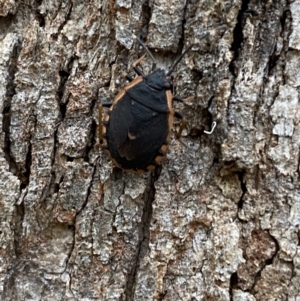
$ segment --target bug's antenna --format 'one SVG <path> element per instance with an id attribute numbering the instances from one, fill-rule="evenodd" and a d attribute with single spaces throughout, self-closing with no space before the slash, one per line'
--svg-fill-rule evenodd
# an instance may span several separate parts
<path id="1" fill-rule="evenodd" d="M 166 76 L 170 76 L 171 74 L 174 70 L 177 65 L 182 59 L 189 50 L 194 46 L 196 45 L 194 44 L 190 45 L 175 61 L 168 72 L 167 72 Z M 204 39 L 208 34 L 209 36 L 209 32 L 208 32 L 204 34 L 200 37 L 200 39 Z"/>
<path id="2" fill-rule="evenodd" d="M 141 46 L 142 46 L 149 56 L 151 58 L 152 62 L 152 69 L 153 71 L 156 67 L 156 61 L 152 54 L 147 47 L 138 37 L 128 30 L 124 28 L 123 30 L 127 33 L 131 35 L 133 39 L 136 39 Z"/>
<path id="3" fill-rule="evenodd" d="M 174 70 L 177 65 L 182 59 L 187 52 L 194 46 L 197 44 L 193 44 L 189 46 L 175 61 L 166 75 L 169 76 Z M 227 26 L 225 25 L 221 25 L 205 33 L 201 36 L 200 37 L 197 41 L 198 42 L 203 39 L 207 36 L 213 32 L 217 32 L 221 30 L 226 30 L 227 28 Z"/>
<path id="4" fill-rule="evenodd" d="M 195 45 L 193 44 L 189 46 L 175 61 L 170 69 L 167 73 L 166 76 L 172 75 L 171 74 L 174 70 L 174 69 L 177 65 L 182 59 L 187 52 Z"/>

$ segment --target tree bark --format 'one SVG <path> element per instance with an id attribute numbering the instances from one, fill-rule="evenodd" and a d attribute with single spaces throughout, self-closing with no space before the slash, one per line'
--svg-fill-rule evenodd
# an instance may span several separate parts
<path id="1" fill-rule="evenodd" d="M 277 300 L 300 301 L 300 250 L 299 245 L 300 203 L 299 175 L 300 115 L 299 95 L 300 77 L 300 1 L 212 0 L 93 0 L 89 1 L 67 0 L 0 0 L 0 121 L 2 128 L 0 139 L 0 300 L 129 300 L 202 300 Z M 173 95 L 196 96 L 195 100 L 187 104 L 174 104 L 176 110 L 181 112 L 189 122 L 180 141 L 174 137 L 180 123 L 175 122 L 171 143 L 161 168 L 142 175 L 126 173 L 114 167 L 100 146 L 98 136 L 98 105 L 112 100 L 126 82 L 121 73 L 134 74 L 130 65 L 145 52 L 123 29 L 133 32 L 146 43 L 162 68 L 167 70 L 189 44 L 196 44 L 179 64 L 173 74 Z M 213 120 L 218 123 L 213 135 L 205 135 L 202 130 L 209 129 Z M 145 73 L 150 72 L 151 62 L 148 57 L 142 64 Z M 206 31 L 210 35 L 200 39 Z"/>

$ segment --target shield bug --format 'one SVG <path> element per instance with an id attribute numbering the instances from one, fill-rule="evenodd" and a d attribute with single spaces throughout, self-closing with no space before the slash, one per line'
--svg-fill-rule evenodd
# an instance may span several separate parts
<path id="1" fill-rule="evenodd" d="M 152 61 L 152 69 L 149 74 L 145 74 L 138 66 L 144 58 L 145 55 L 133 63 L 133 68 L 137 75 L 133 80 L 128 75 L 127 78 L 130 82 L 117 94 L 113 102 L 99 105 L 99 119 L 102 115 L 102 106 L 109 107 L 109 111 L 105 116 L 102 122 L 99 120 L 99 133 L 100 142 L 112 159 L 113 163 L 117 166 L 125 170 L 140 173 L 153 170 L 156 166 L 160 164 L 167 151 L 174 117 L 181 119 L 181 125 L 178 134 L 179 138 L 186 122 L 180 113 L 174 111 L 172 101 L 184 102 L 192 99 L 193 97 L 185 99 L 172 95 L 171 86 L 172 88 L 170 76 L 177 65 L 188 51 L 194 46 L 189 46 L 175 61 L 168 71 L 156 67 L 156 62 L 152 54 L 143 42 L 136 36 L 125 30 L 128 33 L 142 46 Z"/>

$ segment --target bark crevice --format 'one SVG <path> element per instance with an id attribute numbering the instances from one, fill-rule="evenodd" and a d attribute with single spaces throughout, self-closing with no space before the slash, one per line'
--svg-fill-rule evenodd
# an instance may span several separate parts
<path id="1" fill-rule="evenodd" d="M 239 56 L 239 51 L 242 44 L 244 38 L 243 31 L 244 23 L 243 25 L 244 19 L 244 14 L 248 9 L 248 7 L 250 0 L 243 0 L 242 3 L 241 8 L 238 14 L 237 18 L 237 22 L 235 27 L 233 31 L 233 41 L 231 45 L 231 49 L 230 49 L 234 54 L 232 60 L 229 65 L 229 70 L 234 76 L 235 72 L 235 67 L 234 65 Z"/>
<path id="2" fill-rule="evenodd" d="M 134 297 L 134 293 L 137 274 L 140 262 L 143 259 L 147 252 L 149 243 L 150 235 L 150 225 L 152 217 L 152 204 L 155 198 L 155 181 L 158 179 L 161 172 L 161 166 L 149 174 L 147 185 L 145 192 L 144 199 L 144 205 L 140 228 L 140 238 L 138 248 L 136 255 L 136 259 L 133 265 L 127 281 L 125 293 L 126 295 L 126 300 L 131 301 L 135 300 Z"/>
<path id="3" fill-rule="evenodd" d="M 7 70 L 8 74 L 6 90 L 6 94 L 4 98 L 3 107 L 3 119 L 2 130 L 4 134 L 4 149 L 3 149 L 6 160 L 8 163 L 10 172 L 17 176 L 22 184 L 27 185 L 30 172 L 30 166 L 26 164 L 26 169 L 24 172 L 20 171 L 16 161 L 11 152 L 10 130 L 11 122 L 11 106 L 14 95 L 16 95 L 15 74 L 17 73 L 18 69 L 17 65 L 22 46 L 22 44 L 19 40 L 14 46 Z M 28 161 L 25 163 L 30 162 L 30 155 L 27 154 Z"/>

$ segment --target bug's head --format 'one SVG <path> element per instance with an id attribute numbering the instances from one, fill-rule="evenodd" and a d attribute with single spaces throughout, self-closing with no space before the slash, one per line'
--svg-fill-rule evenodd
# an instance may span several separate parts
<path id="1" fill-rule="evenodd" d="M 146 76 L 145 80 L 148 86 L 156 90 L 170 89 L 171 88 L 171 84 L 170 83 L 167 79 L 165 73 L 166 72 L 162 69 L 158 68 L 153 71 L 153 72 Z"/>

